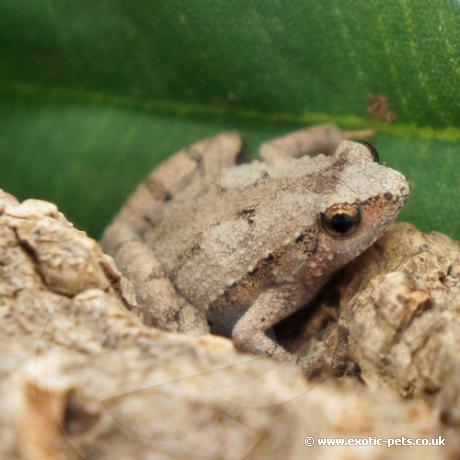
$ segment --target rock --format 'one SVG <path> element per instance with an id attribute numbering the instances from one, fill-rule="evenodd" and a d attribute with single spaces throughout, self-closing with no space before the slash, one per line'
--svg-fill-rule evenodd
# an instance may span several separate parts
<path id="1" fill-rule="evenodd" d="M 230 340 L 212 335 L 192 336 L 169 333 L 144 325 L 137 316 L 138 310 L 132 288 L 94 241 L 73 227 L 52 204 L 30 199 L 20 205 L 12 196 L 0 192 L 0 459 L 50 460 L 86 458 L 91 459 L 195 459 L 287 458 L 292 459 L 405 458 L 448 459 L 460 452 L 457 431 L 442 424 L 437 409 L 421 398 L 408 400 L 375 384 L 381 376 L 373 367 L 372 353 L 361 351 L 356 331 L 367 327 L 358 313 L 354 319 L 351 302 L 360 294 L 353 284 L 343 285 L 344 311 L 335 327 L 348 330 L 351 355 L 362 365 L 363 376 L 370 382 L 368 388 L 356 378 L 333 379 L 317 383 L 308 382 L 300 368 L 236 351 Z M 369 447 L 324 447 L 317 444 L 320 436 L 347 438 L 440 438 L 445 439 L 447 447 L 396 446 L 389 449 L 386 444 Z M 433 308 L 433 294 L 428 301 L 423 288 L 395 275 L 404 285 L 400 289 L 413 316 L 419 311 L 428 312 Z M 343 354 L 342 341 L 331 331 L 329 343 Z M 396 317 L 405 324 L 415 322 L 400 310 Z M 447 384 L 438 371 L 431 380 Z M 310 437 L 315 437 L 316 446 L 307 447 Z M 446 274 L 445 283 L 450 283 L 451 274 Z M 400 375 L 394 382 L 404 381 Z"/>
<path id="2" fill-rule="evenodd" d="M 347 267 L 345 277 L 338 287 L 341 295 L 339 324 L 348 330 L 349 356 L 360 366 L 362 379 L 371 387 L 381 388 L 384 384 L 406 397 L 424 397 L 443 413 L 443 417 L 454 423 L 460 423 L 460 380 L 453 377 L 458 375 L 460 348 L 460 244 L 439 233 L 424 234 L 409 224 L 397 224 L 368 251 Z"/>

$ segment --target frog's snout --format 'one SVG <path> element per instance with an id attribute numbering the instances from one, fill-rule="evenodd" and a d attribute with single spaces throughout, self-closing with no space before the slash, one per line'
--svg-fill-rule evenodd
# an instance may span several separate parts
<path id="1" fill-rule="evenodd" d="M 400 208 L 404 206 L 407 201 L 409 197 L 411 192 L 409 183 L 404 175 L 394 170 L 395 175 L 394 179 L 388 183 L 384 190 L 383 194 L 385 198 L 394 201 Z"/>

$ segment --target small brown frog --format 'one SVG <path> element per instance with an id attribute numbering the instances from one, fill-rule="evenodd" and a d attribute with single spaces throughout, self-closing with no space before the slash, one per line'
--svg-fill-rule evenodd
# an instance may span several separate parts
<path id="1" fill-rule="evenodd" d="M 295 132 L 262 145 L 259 160 L 237 165 L 235 161 L 242 148 L 242 141 L 238 133 L 224 133 L 195 144 L 175 154 L 156 169 L 130 198 L 105 232 L 102 243 L 122 271 L 134 284 L 145 322 L 166 330 L 200 334 L 210 331 L 231 336 L 236 346 L 240 349 L 294 362 L 298 359 L 266 335 L 268 329 L 310 302 L 332 274 L 361 253 L 380 237 L 395 219 L 409 194 L 409 186 L 403 174 L 378 163 L 375 150 L 368 144 L 344 140 L 364 136 L 369 132 L 344 132 L 331 125 L 320 125 Z"/>

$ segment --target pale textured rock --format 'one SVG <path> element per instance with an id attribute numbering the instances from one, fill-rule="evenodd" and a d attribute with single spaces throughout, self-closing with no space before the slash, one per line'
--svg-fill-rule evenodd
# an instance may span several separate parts
<path id="1" fill-rule="evenodd" d="M 460 244 L 439 233 L 423 234 L 407 223 L 395 226 L 376 244 L 347 268 L 347 277 L 340 287 L 341 295 L 341 309 L 339 324 L 348 329 L 349 355 L 360 366 L 362 378 L 371 386 L 380 387 L 384 384 L 397 390 L 402 396 L 424 396 L 443 412 L 444 418 L 454 422 L 460 422 L 460 379 L 453 377 L 458 375 L 460 348 Z"/>
<path id="2" fill-rule="evenodd" d="M 457 433 L 441 425 L 438 412 L 422 400 L 406 401 L 391 392 L 371 391 L 356 380 L 346 379 L 315 384 L 308 383 L 299 369 L 263 358 L 236 352 L 230 340 L 214 336 L 189 336 L 167 333 L 145 326 L 136 316 L 137 308 L 130 286 L 120 275 L 109 258 L 103 255 L 95 242 L 69 224 L 53 205 L 32 200 L 19 205 L 12 197 L 0 194 L 0 458 L 36 460 L 78 459 L 239 459 L 243 458 L 336 459 L 362 458 L 411 459 L 449 459 L 459 452 Z M 377 437 L 435 437 L 439 435 L 447 437 L 447 448 L 409 447 L 305 447 L 304 436 Z"/>

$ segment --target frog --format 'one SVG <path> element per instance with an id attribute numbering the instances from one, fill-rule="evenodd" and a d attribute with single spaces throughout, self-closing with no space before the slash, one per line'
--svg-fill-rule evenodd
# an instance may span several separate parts
<path id="1" fill-rule="evenodd" d="M 128 199 L 103 234 L 101 245 L 134 286 L 143 323 L 171 332 L 199 335 L 213 333 L 230 337 L 238 350 L 297 364 L 300 358 L 282 346 L 270 332 L 276 324 L 303 308 L 307 308 L 334 274 L 377 241 L 395 220 L 411 193 L 408 182 L 403 174 L 379 162 L 377 150 L 366 141 L 358 141 L 374 134 L 369 130 L 345 131 L 329 124 L 306 127 L 266 142 L 260 146 L 258 158 L 244 162 L 239 160 L 244 147 L 242 138 L 238 132 L 224 132 L 180 150 L 155 169 Z"/>

